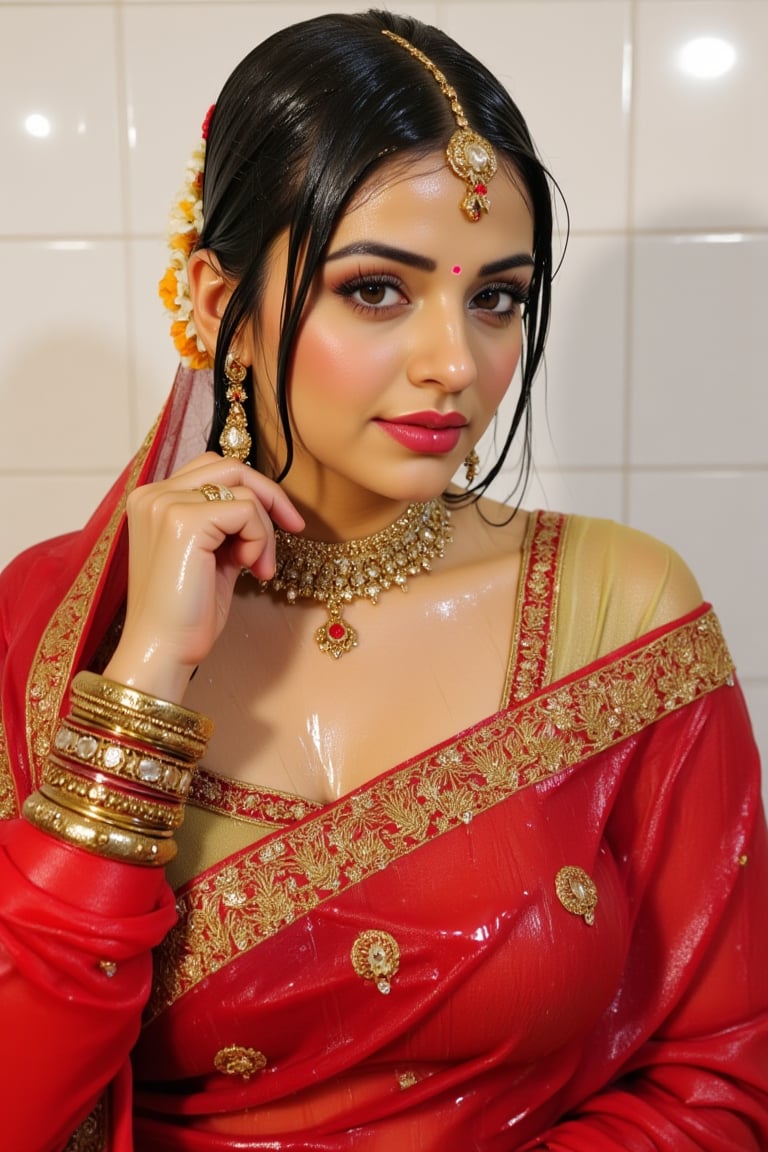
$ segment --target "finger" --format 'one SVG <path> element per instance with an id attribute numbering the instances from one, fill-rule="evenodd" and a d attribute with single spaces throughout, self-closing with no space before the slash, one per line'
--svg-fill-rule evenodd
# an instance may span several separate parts
<path id="1" fill-rule="evenodd" d="M 287 531 L 301 531 L 305 525 L 303 518 L 283 489 L 277 484 L 254 469 L 240 462 L 211 453 L 206 453 L 179 469 L 169 480 L 174 483 L 181 480 L 192 488 L 199 488 L 205 484 L 219 484 L 230 488 L 245 487 L 252 491 L 267 510 L 270 518 Z"/>

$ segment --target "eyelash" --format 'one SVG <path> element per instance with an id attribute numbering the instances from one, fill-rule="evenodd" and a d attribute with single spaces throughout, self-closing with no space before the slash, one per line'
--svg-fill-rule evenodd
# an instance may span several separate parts
<path id="1" fill-rule="evenodd" d="M 365 288 L 392 288 L 404 295 L 402 283 L 397 277 L 386 274 L 377 274 L 370 275 L 359 274 L 335 288 L 335 292 L 348 301 L 355 310 L 364 315 L 386 317 L 393 308 L 401 307 L 400 303 L 391 305 L 383 304 L 367 304 L 362 301 L 353 299 L 356 293 Z M 472 309 L 497 323 L 504 324 L 510 323 L 517 313 L 525 308 L 528 302 L 528 287 L 519 281 L 512 280 L 494 282 L 483 286 L 473 297 L 473 302 L 485 295 L 496 292 L 509 296 L 512 302 L 511 307 L 502 311 L 479 308 Z"/>
<path id="2" fill-rule="evenodd" d="M 529 290 L 527 285 L 515 280 L 501 281 L 485 285 L 472 299 L 476 300 L 487 293 L 500 293 L 510 297 L 512 306 L 500 312 L 483 309 L 475 309 L 489 316 L 502 323 L 509 323 L 518 314 L 524 311 L 529 299 Z"/>
<path id="3" fill-rule="evenodd" d="M 385 274 L 377 274 L 367 276 L 360 274 L 338 286 L 335 290 L 337 294 L 348 300 L 354 309 L 362 314 L 369 315 L 377 313 L 382 314 L 388 313 L 392 307 L 396 307 L 399 305 L 375 305 L 367 304 L 362 301 L 353 299 L 354 295 L 362 289 L 384 287 L 392 288 L 404 295 L 401 281 L 393 276 Z"/>

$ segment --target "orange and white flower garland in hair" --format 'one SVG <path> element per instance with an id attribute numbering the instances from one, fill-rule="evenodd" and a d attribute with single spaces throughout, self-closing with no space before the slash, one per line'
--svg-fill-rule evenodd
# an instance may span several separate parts
<path id="1" fill-rule="evenodd" d="M 202 127 L 202 138 L 186 166 L 184 183 L 171 209 L 168 230 L 170 257 L 169 265 L 159 284 L 159 294 L 166 308 L 172 317 L 171 334 L 182 361 L 187 366 L 196 369 L 211 368 L 211 360 L 195 328 L 188 279 L 188 261 L 198 242 L 203 227 L 202 192 L 208 128 L 214 107 L 210 107 Z"/>

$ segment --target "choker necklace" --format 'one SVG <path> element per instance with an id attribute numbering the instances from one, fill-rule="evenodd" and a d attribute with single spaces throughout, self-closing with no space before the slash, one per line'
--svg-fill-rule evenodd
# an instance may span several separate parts
<path id="1" fill-rule="evenodd" d="M 453 539 L 449 511 L 440 497 L 427 502 L 410 504 L 403 515 L 385 529 L 365 538 L 335 543 L 311 540 L 276 529 L 276 571 L 272 580 L 259 582 L 261 591 L 283 591 L 288 602 L 295 603 L 298 598 L 311 598 L 325 604 L 329 620 L 315 631 L 315 640 L 320 650 L 338 659 L 358 644 L 358 634 L 343 617 L 343 607 L 357 597 L 377 603 L 380 593 L 395 585 L 406 592 L 408 578 L 430 569 L 433 558 L 443 556 L 445 547 Z"/>

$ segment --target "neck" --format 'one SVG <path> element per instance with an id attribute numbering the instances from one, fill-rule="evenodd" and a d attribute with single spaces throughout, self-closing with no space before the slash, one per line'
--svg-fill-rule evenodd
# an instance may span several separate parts
<path id="1" fill-rule="evenodd" d="M 291 491 L 291 484 L 287 480 L 284 485 L 289 496 L 303 516 L 306 526 L 302 534 L 305 538 L 328 542 L 337 542 L 367 537 L 387 527 L 405 512 L 412 500 L 408 499 L 391 499 L 368 491 L 348 490 L 344 493 L 328 494 L 307 500 L 303 493 Z"/>

